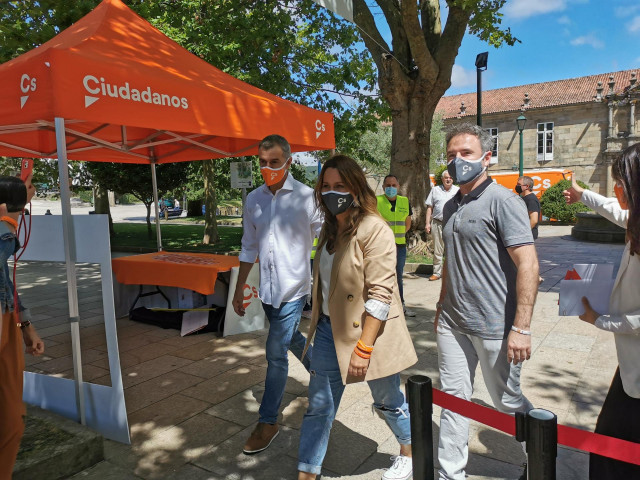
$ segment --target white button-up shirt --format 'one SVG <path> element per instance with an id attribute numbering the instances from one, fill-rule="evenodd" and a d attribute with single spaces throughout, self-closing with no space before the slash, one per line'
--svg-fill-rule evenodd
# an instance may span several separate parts
<path id="1" fill-rule="evenodd" d="M 430 206 L 433 208 L 432 219 L 443 221 L 443 210 L 445 203 L 453 197 L 458 192 L 459 188 L 458 186 L 452 185 L 448 191 L 442 185 L 438 185 L 432 188 L 425 203 L 426 206 Z"/>
<path id="2" fill-rule="evenodd" d="M 282 303 L 290 302 L 310 293 L 310 256 L 314 237 L 319 234 L 322 224 L 322 217 L 320 209 L 316 208 L 313 189 L 296 181 L 289 172 L 283 186 L 274 195 L 265 184 L 254 190 L 247 196 L 243 216 L 243 227 L 242 248 L 239 258 L 241 262 L 253 263 L 259 256 L 260 270 L 260 285 L 259 294 L 261 301 L 278 309 Z"/>

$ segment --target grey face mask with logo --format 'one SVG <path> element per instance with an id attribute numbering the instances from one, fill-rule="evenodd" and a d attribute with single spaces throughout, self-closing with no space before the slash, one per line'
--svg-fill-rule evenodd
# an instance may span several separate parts
<path id="1" fill-rule="evenodd" d="M 353 204 L 354 198 L 350 193 L 346 192 L 327 191 L 322 193 L 322 198 L 323 202 L 332 215 L 337 215 L 344 212 Z"/>
<path id="2" fill-rule="evenodd" d="M 463 185 L 472 181 L 479 177 L 487 168 L 482 165 L 482 161 L 486 154 L 485 152 L 481 157 L 476 160 L 467 160 L 457 156 L 456 158 L 449 162 L 447 166 L 447 170 L 456 184 Z"/>

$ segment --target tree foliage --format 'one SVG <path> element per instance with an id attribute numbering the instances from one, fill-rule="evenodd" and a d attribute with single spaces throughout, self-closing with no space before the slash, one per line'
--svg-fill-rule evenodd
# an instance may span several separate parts
<path id="1" fill-rule="evenodd" d="M 146 165 L 109 163 L 105 162 L 87 162 L 87 168 L 94 182 L 102 187 L 120 194 L 130 193 L 143 202 L 147 210 L 147 221 L 149 236 L 152 232 L 150 218 L 153 201 L 153 192 L 150 167 Z M 187 179 L 188 164 L 184 162 L 161 164 L 156 166 L 158 190 L 158 196 L 164 196 L 178 185 L 185 183 Z"/>
<path id="2" fill-rule="evenodd" d="M 376 0 L 375 4 L 364 0 L 353 0 L 355 22 L 362 33 L 362 38 L 377 68 L 379 90 L 391 113 L 392 137 L 391 172 L 398 177 L 402 194 L 407 195 L 415 207 L 410 244 L 418 242 L 415 230 L 425 230 L 424 200 L 427 194 L 431 144 L 431 125 L 436 106 L 451 84 L 452 69 L 463 38 L 467 30 L 493 46 L 510 45 L 517 41 L 510 31 L 501 27 L 502 15 L 499 11 L 506 0 L 424 0 L 416 1 Z M 391 35 L 391 43 L 386 42 L 380 27 L 384 23 Z M 446 6 L 446 12 L 441 11 L 441 5 Z"/>
<path id="3" fill-rule="evenodd" d="M 567 180 L 561 180 L 546 190 L 541 197 L 540 201 L 541 211 L 544 216 L 563 222 L 576 222 L 576 213 L 590 210 L 587 206 L 579 202 L 569 205 L 566 202 L 562 192 L 571 187 L 571 181 Z M 583 188 L 590 189 L 585 183 L 578 181 L 578 184 Z"/>

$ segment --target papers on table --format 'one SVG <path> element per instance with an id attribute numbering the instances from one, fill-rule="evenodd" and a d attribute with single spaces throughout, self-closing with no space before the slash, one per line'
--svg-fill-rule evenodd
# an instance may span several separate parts
<path id="1" fill-rule="evenodd" d="M 600 314 L 609 314 L 609 301 L 614 283 L 612 264 L 576 264 L 573 269 L 568 271 L 566 277 L 560 283 L 559 316 L 578 316 L 584 314 L 584 308 L 581 300 L 583 296 L 588 299 L 592 308 Z"/>

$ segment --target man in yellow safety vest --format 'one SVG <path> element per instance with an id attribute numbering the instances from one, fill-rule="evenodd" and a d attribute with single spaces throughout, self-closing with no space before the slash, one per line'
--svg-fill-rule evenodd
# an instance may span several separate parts
<path id="1" fill-rule="evenodd" d="M 410 317 L 414 317 L 416 313 L 406 308 L 403 293 L 403 284 L 402 279 L 403 271 L 406 260 L 406 232 L 411 228 L 411 220 L 412 210 L 408 198 L 397 194 L 399 186 L 398 180 L 395 175 L 387 175 L 383 182 L 384 194 L 377 196 L 377 204 L 378 210 L 394 232 L 397 251 L 397 261 L 396 270 L 400 296 L 402 300 L 405 316 Z"/>

